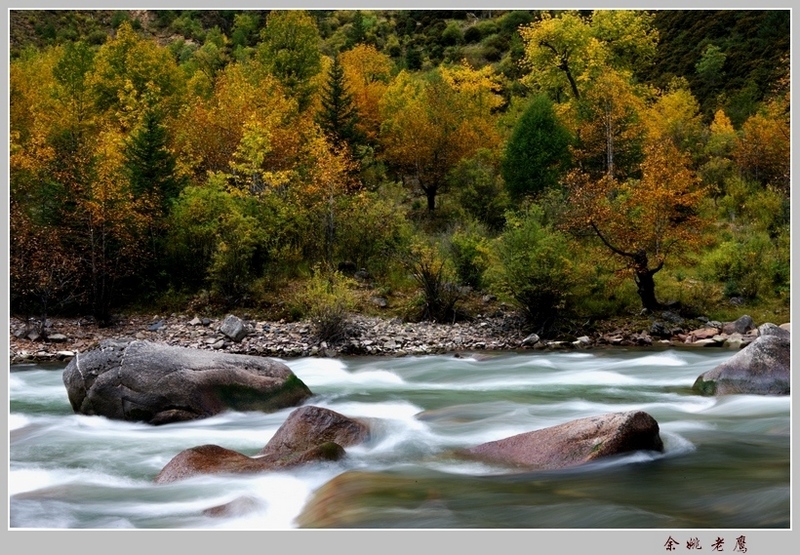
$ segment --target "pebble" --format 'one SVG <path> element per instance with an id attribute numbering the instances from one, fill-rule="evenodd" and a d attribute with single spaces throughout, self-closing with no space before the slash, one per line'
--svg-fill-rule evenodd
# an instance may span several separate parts
<path id="1" fill-rule="evenodd" d="M 431 322 L 408 323 L 400 320 L 356 315 L 351 318 L 351 335 L 340 343 L 331 343 L 317 340 L 313 335 L 313 327 L 307 322 L 269 322 L 244 320 L 251 332 L 239 342 L 230 341 L 220 333 L 223 319 L 200 318 L 196 315 L 178 315 L 158 318 L 134 317 L 117 326 L 98 328 L 81 321 L 65 319 L 57 321 L 59 332 L 65 339 L 57 343 L 28 340 L 23 332 L 27 326 L 21 321 L 11 317 L 11 363 L 57 360 L 68 360 L 76 354 L 92 349 L 103 339 L 126 341 L 139 339 L 201 349 L 225 350 L 234 353 L 287 358 L 305 356 L 328 357 L 358 355 L 389 356 L 396 357 L 460 352 L 587 349 L 613 346 L 618 347 L 718 347 L 732 350 L 744 347 L 756 338 L 755 332 L 729 335 L 718 331 L 723 327 L 715 321 L 704 324 L 697 320 L 697 329 L 690 331 L 677 330 L 671 338 L 651 338 L 648 331 L 615 330 L 604 334 L 587 334 L 568 340 L 542 338 L 525 330 L 518 318 L 508 315 L 478 316 L 471 321 L 452 324 L 439 324 Z"/>

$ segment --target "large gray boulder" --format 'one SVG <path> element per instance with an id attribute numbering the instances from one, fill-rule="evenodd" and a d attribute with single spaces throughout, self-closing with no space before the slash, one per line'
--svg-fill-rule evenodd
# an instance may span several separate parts
<path id="1" fill-rule="evenodd" d="M 63 379 L 73 411 L 80 414 L 104 416 L 113 419 L 160 424 L 204 418 L 229 410 L 272 412 L 279 409 L 298 405 L 313 395 L 306 385 L 282 362 L 268 358 L 170 346 L 143 341 L 122 342 L 104 341 L 97 349 L 75 357 L 64 370 Z"/>
<path id="2" fill-rule="evenodd" d="M 767 323 L 758 327 L 759 335 L 755 340 L 723 363 L 699 376 L 693 385 L 693 389 L 703 395 L 749 394 L 776 395 L 788 395 L 790 391 L 790 332 L 773 324 Z"/>
<path id="3" fill-rule="evenodd" d="M 605 457 L 641 450 L 663 452 L 663 446 L 658 424 L 652 416 L 643 411 L 630 411 L 577 419 L 563 424 L 520 434 L 467 449 L 460 453 L 466 457 L 492 463 L 528 470 L 550 470 L 575 466 Z"/>

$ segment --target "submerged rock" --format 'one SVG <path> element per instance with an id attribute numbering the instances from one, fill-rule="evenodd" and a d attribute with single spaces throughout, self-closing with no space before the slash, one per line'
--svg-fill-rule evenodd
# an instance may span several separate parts
<path id="1" fill-rule="evenodd" d="M 126 343 L 105 341 L 98 349 L 76 356 L 64 370 L 63 379 L 73 411 L 80 414 L 105 416 L 112 419 L 160 424 L 209 417 L 229 409 L 242 411 L 257 410 L 267 412 L 298 405 L 311 396 L 310 390 L 283 362 L 267 358 L 171 346 L 141 341 Z"/>
<path id="2" fill-rule="evenodd" d="M 486 443 L 461 451 L 461 455 L 486 462 L 534 470 L 545 470 L 565 468 L 582 464 L 601 458 L 641 450 L 663 452 L 663 446 L 658 424 L 653 417 L 643 411 L 629 411 L 579 419 L 555 426 L 520 434 L 503 439 Z"/>
<path id="3" fill-rule="evenodd" d="M 739 351 L 726 361 L 711 370 L 700 375 L 692 386 L 694 390 L 704 395 L 749 394 L 776 395 L 788 395 L 790 391 L 790 332 L 773 324 L 764 324 L 758 328 L 758 337 L 751 343 Z"/>
<path id="4" fill-rule="evenodd" d="M 242 516 L 265 508 L 265 504 L 256 498 L 247 496 L 241 496 L 225 504 L 205 509 L 202 514 L 206 516 L 220 518 L 229 518 Z"/>

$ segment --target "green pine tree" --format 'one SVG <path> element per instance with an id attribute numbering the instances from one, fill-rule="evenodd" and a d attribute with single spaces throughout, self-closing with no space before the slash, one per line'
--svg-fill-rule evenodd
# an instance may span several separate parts
<path id="1" fill-rule="evenodd" d="M 179 195 L 184 182 L 176 175 L 176 158 L 169 149 L 167 130 L 163 123 L 161 114 L 156 108 L 145 110 L 140 126 L 132 133 L 125 147 L 125 167 L 132 193 L 137 198 L 147 194 L 154 194 L 161 202 L 162 208 L 166 214 L 170 203 Z"/>
<path id="2" fill-rule="evenodd" d="M 519 199 L 526 196 L 533 196 L 546 189 L 557 185 L 560 175 L 568 166 L 570 158 L 569 148 L 572 138 L 568 130 L 559 122 L 548 97 L 541 95 L 533 99 L 517 123 L 506 147 L 500 171 L 506 183 L 507 190 L 512 197 Z"/>
<path id="3" fill-rule="evenodd" d="M 336 145 L 341 146 L 347 145 L 352 153 L 356 146 L 362 143 L 364 138 L 357 128 L 358 113 L 352 97 L 347 88 L 344 76 L 344 71 L 338 59 L 335 59 L 330 69 L 327 83 L 323 88 L 321 99 L 322 107 L 318 117 L 318 122 L 324 131 Z"/>

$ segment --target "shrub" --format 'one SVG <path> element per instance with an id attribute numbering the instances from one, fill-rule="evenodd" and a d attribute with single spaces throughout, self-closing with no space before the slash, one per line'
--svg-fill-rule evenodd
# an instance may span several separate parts
<path id="1" fill-rule="evenodd" d="M 447 46 L 452 46 L 463 43 L 464 38 L 463 34 L 457 22 L 451 22 L 442 32 L 440 44 Z"/>
<path id="2" fill-rule="evenodd" d="M 482 34 L 480 28 L 477 26 L 471 26 L 465 30 L 463 38 L 465 42 L 470 44 L 479 42 L 482 38 Z"/>
<path id="3" fill-rule="evenodd" d="M 349 337 L 351 333 L 351 324 L 350 313 L 354 309 L 356 298 L 353 289 L 356 282 L 337 271 L 322 271 L 319 266 L 316 266 L 310 279 L 297 303 L 300 313 L 310 320 L 314 330 L 315 337 L 320 341 L 339 342 Z"/>
<path id="4" fill-rule="evenodd" d="M 496 152 L 482 149 L 471 158 L 461 161 L 448 175 L 450 190 L 457 191 L 458 201 L 461 207 L 471 216 L 492 230 L 500 231 L 505 224 L 505 213 L 510 207 L 510 200 L 503 185 Z"/>
<path id="5" fill-rule="evenodd" d="M 462 300 L 462 292 L 460 287 L 456 284 L 453 270 L 433 247 L 418 245 L 413 248 L 407 259 L 407 266 L 420 289 L 420 294 L 416 301 L 418 319 L 442 323 L 454 321 L 457 317 L 456 305 Z"/>
<path id="6" fill-rule="evenodd" d="M 701 274 L 705 279 L 723 283 L 725 297 L 742 297 L 749 300 L 755 299 L 763 295 L 770 295 L 780 291 L 782 287 L 788 286 L 789 266 L 789 250 L 786 241 L 781 241 L 776 245 L 765 232 L 753 232 L 744 240 L 735 239 L 722 242 L 718 247 L 706 256 L 700 268 Z"/>
<path id="7" fill-rule="evenodd" d="M 479 290 L 483 285 L 483 275 L 489 264 L 489 256 L 491 247 L 489 241 L 486 237 L 486 231 L 478 224 L 468 224 L 456 230 L 448 240 L 448 250 L 460 283 Z"/>
<path id="8" fill-rule="evenodd" d="M 562 233 L 545 225 L 543 213 L 540 207 L 532 205 L 519 215 L 509 215 L 507 229 L 497 241 L 497 253 L 500 264 L 500 284 L 513 299 L 536 333 L 545 333 L 555 325 L 568 307 L 569 295 L 576 281 L 568 240 Z"/>
<path id="9" fill-rule="evenodd" d="M 399 254 L 407 249 L 410 239 L 410 229 L 405 217 L 405 211 L 395 202 L 376 193 L 363 192 L 353 196 L 345 196 L 339 199 L 338 219 L 336 227 L 335 248 L 335 255 L 337 262 L 348 261 L 355 263 L 358 268 L 367 268 L 371 275 L 383 275 L 399 258 Z"/>
<path id="10" fill-rule="evenodd" d="M 205 284 L 210 285 L 215 296 L 227 304 L 238 302 L 248 295 L 250 286 L 255 279 L 267 275 L 275 275 L 284 268 L 292 266 L 297 260 L 292 255 L 292 235 L 298 233 L 291 208 L 279 199 L 266 195 L 259 199 L 237 195 L 226 190 L 223 176 L 214 175 L 205 185 L 186 187 L 177 200 L 170 215 L 170 234 L 167 248 L 172 278 L 174 286 L 195 289 Z"/>

